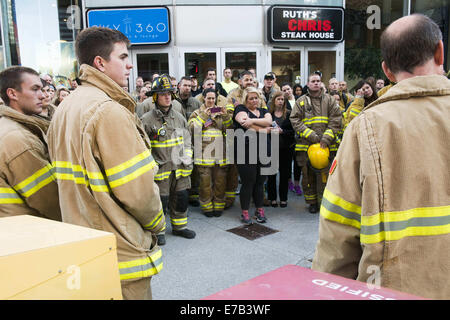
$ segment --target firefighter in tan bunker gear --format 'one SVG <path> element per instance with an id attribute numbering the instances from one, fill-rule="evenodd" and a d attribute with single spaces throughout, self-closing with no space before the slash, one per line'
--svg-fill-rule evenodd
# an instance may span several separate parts
<path id="1" fill-rule="evenodd" d="M 200 205 L 202 211 L 207 217 L 220 216 L 225 208 L 225 201 L 226 179 L 228 163 L 226 153 L 226 129 L 231 128 L 233 124 L 231 117 L 226 111 L 226 107 L 218 107 L 215 103 L 217 96 L 215 89 L 207 89 L 203 92 L 205 103 L 197 110 L 193 112 L 188 122 L 190 131 L 194 142 L 194 164 L 198 169 L 200 177 L 199 194 Z"/>
<path id="2" fill-rule="evenodd" d="M 151 92 L 155 104 L 155 108 L 143 116 L 142 120 L 145 130 L 151 139 L 152 154 L 159 167 L 158 174 L 155 175 L 155 180 L 159 187 L 164 213 L 170 215 L 172 227 L 172 234 L 190 239 L 195 238 L 195 232 L 187 228 L 188 190 L 191 186 L 190 181 L 190 176 L 192 172 L 192 157 L 193 153 L 191 145 L 191 139 L 190 134 L 187 128 L 187 122 L 184 116 L 172 108 L 173 87 L 168 75 L 164 74 L 153 81 Z M 158 234 L 158 245 L 164 245 L 166 241 L 164 230 Z"/>
<path id="3" fill-rule="evenodd" d="M 416 14 L 395 20 L 381 35 L 382 67 L 389 80 L 396 83 L 386 93 L 364 109 L 348 126 L 335 160 L 331 168 L 320 211 L 319 238 L 313 263 L 313 269 L 393 289 L 431 299 L 450 299 L 450 179 L 448 143 L 450 136 L 450 81 L 442 75 L 444 55 L 442 36 L 439 26 L 426 16 Z"/>
<path id="4" fill-rule="evenodd" d="M 156 234 L 166 227 L 157 185 L 154 181 L 157 165 L 150 152 L 150 142 L 143 128 L 134 113 L 135 101 L 122 87 L 127 85 L 131 65 L 128 58 L 128 50 L 129 40 L 121 32 L 105 28 L 92 27 L 84 30 L 78 34 L 75 46 L 80 69 L 79 78 L 82 84 L 59 105 L 54 115 L 47 134 L 50 156 L 54 168 L 59 190 L 61 211 L 64 222 L 88 227 L 113 233 L 117 240 L 117 250 L 123 298 L 128 299 L 151 299 L 150 281 L 152 276 L 160 272 L 163 266 L 161 249 L 157 245 Z"/>
<path id="5" fill-rule="evenodd" d="M 48 120 L 37 116 L 42 110 L 42 102 L 45 96 L 41 90 L 42 84 L 38 73 L 33 69 L 15 66 L 3 70 L 0 74 L 0 95 L 7 105 L 0 105 L 0 217 L 26 214 L 61 221 L 61 216 L 57 185 L 54 178 L 54 174 L 48 153 L 45 135 L 50 124 Z"/>
<path id="6" fill-rule="evenodd" d="M 325 93 L 323 88 L 321 88 L 321 77 L 317 74 L 310 74 L 308 81 L 308 92 L 297 100 L 291 113 L 290 120 L 296 133 L 296 143 L 295 150 L 297 163 L 302 169 L 303 173 L 302 186 L 304 193 L 306 203 L 309 204 L 309 213 L 317 213 L 326 181 L 327 172 L 326 168 L 318 172 L 309 163 L 307 154 L 308 148 L 311 144 L 319 143 L 322 148 L 329 148 L 331 158 L 335 155 L 339 141 L 338 134 L 341 128 L 341 112 L 340 108 L 336 103 L 333 97 Z"/>

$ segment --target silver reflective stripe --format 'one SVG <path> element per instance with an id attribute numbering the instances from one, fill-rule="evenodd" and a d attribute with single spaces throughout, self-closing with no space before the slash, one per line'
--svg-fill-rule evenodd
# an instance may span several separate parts
<path id="1" fill-rule="evenodd" d="M 111 182 L 120 179 L 129 175 L 148 164 L 152 163 L 154 161 L 152 157 L 150 156 L 149 156 L 144 159 L 138 162 L 132 166 L 124 170 L 114 174 L 108 176 L 108 180 Z"/>
<path id="2" fill-rule="evenodd" d="M 19 195 L 16 193 L 0 193 L 0 199 L 6 199 L 4 198 L 13 199 L 21 199 Z"/>
<path id="3" fill-rule="evenodd" d="M 49 171 L 40 176 L 28 184 L 24 187 L 20 189 L 17 189 L 18 192 L 22 194 L 26 193 L 27 192 L 38 185 L 38 184 L 52 176 L 53 176 L 54 168 L 50 169 L 49 170 Z"/>
<path id="4" fill-rule="evenodd" d="M 71 168 L 59 167 L 55 167 L 54 169 L 56 173 L 61 174 L 70 174 L 74 176 L 76 178 L 87 178 L 84 174 L 84 172 L 80 171 L 73 171 L 73 169 Z"/>
<path id="5" fill-rule="evenodd" d="M 377 234 L 384 231 L 390 232 L 391 231 L 397 231 L 404 230 L 411 227 L 426 227 L 441 226 L 445 225 L 450 224 L 450 215 L 445 216 L 434 217 L 418 218 L 412 218 L 404 221 L 386 222 L 382 222 L 376 225 L 371 226 L 361 225 L 361 233 L 365 235 L 372 235 Z"/>
<path id="6" fill-rule="evenodd" d="M 342 216 L 348 219 L 357 220 L 355 221 L 361 222 L 361 217 L 359 214 L 349 211 L 345 210 L 345 209 L 330 202 L 325 197 L 322 199 L 322 203 L 321 205 L 331 212 Z"/>
<path id="7" fill-rule="evenodd" d="M 162 257 L 153 262 L 150 262 L 144 265 L 140 265 L 132 267 L 126 268 L 121 268 L 119 269 L 120 275 L 128 274 L 138 272 L 145 272 L 148 270 L 155 269 L 156 272 L 157 268 L 157 267 L 161 265 L 163 261 L 162 262 Z"/>

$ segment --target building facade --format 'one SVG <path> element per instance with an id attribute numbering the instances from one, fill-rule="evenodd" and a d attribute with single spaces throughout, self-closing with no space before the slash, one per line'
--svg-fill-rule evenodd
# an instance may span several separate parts
<path id="1" fill-rule="evenodd" d="M 317 70 L 321 70 L 325 83 L 332 77 L 352 81 L 372 75 L 381 78 L 379 39 L 381 32 L 394 20 L 402 16 L 417 12 L 426 14 L 438 23 L 443 33 L 447 58 L 444 67 L 448 71 L 449 15 L 449 0 L 268 0 L 127 0 L 1 0 L 1 47 L 0 68 L 19 64 L 33 67 L 41 73 L 50 73 L 60 84 L 66 84 L 68 78 L 74 78 L 78 72 L 74 51 L 74 41 L 78 32 L 85 27 L 96 25 L 119 29 L 131 39 L 130 55 L 134 66 L 130 80 L 130 90 L 134 89 L 134 79 L 141 75 L 146 81 L 155 73 L 168 73 L 178 79 L 185 75 L 197 75 L 200 81 L 204 78 L 206 70 L 211 67 L 217 70 L 218 81 L 222 81 L 222 72 L 225 67 L 232 68 L 234 79 L 244 69 L 255 68 L 258 81 L 262 82 L 264 74 L 269 71 L 276 72 L 278 85 L 285 82 L 305 84 L 308 74 Z"/>

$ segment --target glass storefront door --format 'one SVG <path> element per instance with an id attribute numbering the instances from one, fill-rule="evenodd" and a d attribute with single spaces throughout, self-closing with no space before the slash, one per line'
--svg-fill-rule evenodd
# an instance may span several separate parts
<path id="1" fill-rule="evenodd" d="M 312 48 L 308 50 L 307 59 L 307 69 L 305 81 L 307 82 L 307 77 L 311 74 L 316 71 L 320 71 L 322 74 L 322 81 L 328 88 L 328 83 L 331 78 L 337 77 L 336 69 L 336 50 L 316 50 Z"/>
<path id="2" fill-rule="evenodd" d="M 192 48 L 187 49 L 182 49 L 180 52 L 180 57 L 182 57 L 180 68 L 180 77 L 184 75 L 196 75 L 200 85 L 205 78 L 207 68 L 214 68 L 216 71 L 216 81 L 219 82 L 223 81 L 223 69 L 227 67 L 231 68 L 233 73 L 232 80 L 237 82 L 239 74 L 243 71 L 254 67 L 258 71 L 257 57 L 260 55 L 260 48 L 231 48 L 227 49 L 223 48 L 198 49 Z"/>
<path id="3" fill-rule="evenodd" d="M 290 83 L 293 87 L 296 83 L 301 84 L 301 61 L 302 51 L 300 50 L 290 51 L 284 50 L 282 51 L 272 51 L 271 56 L 271 71 L 275 73 L 277 78 L 276 83 L 281 87 L 283 83 Z"/>
<path id="4" fill-rule="evenodd" d="M 223 72 L 224 68 L 231 68 L 232 72 L 232 81 L 238 83 L 239 74 L 244 71 L 253 68 L 258 72 L 258 68 L 257 57 L 260 56 L 260 49 L 256 48 L 235 48 L 231 49 L 221 49 L 221 55 L 222 59 L 221 64 L 221 80 L 223 80 Z"/>
<path id="5" fill-rule="evenodd" d="M 162 74 L 164 73 L 169 74 L 169 70 L 168 53 L 143 53 L 136 55 L 136 61 L 137 75 L 142 77 L 144 81 L 151 81 L 153 74 Z"/>
<path id="6" fill-rule="evenodd" d="M 199 84 L 201 84 L 206 77 L 207 69 L 212 68 L 216 69 L 216 77 L 218 72 L 217 69 L 217 56 L 216 52 L 185 52 L 184 55 L 184 62 L 185 66 L 184 71 L 184 75 L 188 76 L 195 75 L 197 78 Z"/>
<path id="7" fill-rule="evenodd" d="M 144 81 L 151 81 L 153 74 L 161 74 L 165 73 L 171 75 L 172 70 L 173 66 L 173 62 L 168 50 L 148 49 L 136 49 L 134 48 L 130 50 L 131 61 L 133 66 L 129 79 L 129 83 L 130 93 L 134 90 L 136 85 L 135 82 L 137 77 L 142 77 Z"/>

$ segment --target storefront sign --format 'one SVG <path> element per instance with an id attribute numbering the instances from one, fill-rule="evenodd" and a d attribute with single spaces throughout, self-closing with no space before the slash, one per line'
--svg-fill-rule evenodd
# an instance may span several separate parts
<path id="1" fill-rule="evenodd" d="M 268 12 L 268 37 L 270 42 L 340 42 L 344 40 L 343 36 L 344 20 L 344 8 L 318 7 L 305 7 L 283 6 L 271 6 Z"/>
<path id="2" fill-rule="evenodd" d="M 134 8 L 92 9 L 87 11 L 87 21 L 88 27 L 98 26 L 99 27 L 105 27 L 118 30 L 125 34 L 133 45 L 162 44 L 168 44 L 170 41 L 170 30 L 169 9 L 166 7 L 154 7 L 150 8 Z"/>

